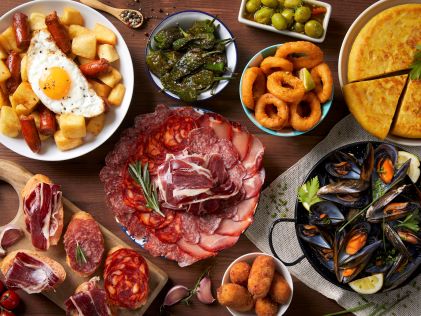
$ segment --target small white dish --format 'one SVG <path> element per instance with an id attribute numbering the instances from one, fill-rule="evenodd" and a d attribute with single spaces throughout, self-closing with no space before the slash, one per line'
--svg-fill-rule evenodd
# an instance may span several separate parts
<path id="1" fill-rule="evenodd" d="M 269 31 L 289 36 L 312 42 L 321 43 L 325 40 L 326 35 L 330 18 L 332 12 L 332 8 L 330 4 L 324 2 L 312 0 L 304 0 L 304 2 L 309 4 L 316 5 L 321 7 L 325 7 L 327 10 L 323 22 L 324 35 L 320 38 L 314 38 L 301 33 L 285 30 L 278 30 L 271 25 L 267 25 L 255 22 L 245 18 L 246 2 L 249 0 L 242 0 L 241 3 L 238 18 L 239 22 L 250 26 Z"/>
<path id="2" fill-rule="evenodd" d="M 154 36 L 163 29 L 179 25 L 184 29 L 186 29 L 192 25 L 197 20 L 215 19 L 214 23 L 217 27 L 217 34 L 220 39 L 234 38 L 234 37 L 227 27 L 223 23 L 223 22 L 216 17 L 205 12 L 194 10 L 183 11 L 177 12 L 167 17 L 154 29 L 149 38 L 148 44 L 146 47 L 146 51 L 145 56 L 147 56 L 150 50 L 150 48 L 155 46 Z M 238 58 L 236 42 L 234 41 L 226 46 L 227 67 L 230 71 L 230 73 L 234 73 L 236 68 Z M 214 89 L 205 91 L 199 95 L 197 100 L 200 101 L 208 99 L 220 93 L 228 84 L 230 80 L 223 80 L 218 83 Z M 174 99 L 179 100 L 181 99 L 175 94 L 164 89 L 164 88 L 159 78 L 150 71 L 147 66 L 147 71 L 152 82 L 163 92 Z"/>
<path id="3" fill-rule="evenodd" d="M 14 8 L 0 17 L 0 33 L 12 24 L 12 17 L 15 12 L 22 12 L 29 16 L 33 12 L 39 12 L 44 14 L 48 14 L 55 10 L 60 17 L 65 7 L 72 7 L 80 11 L 85 21 L 86 28 L 93 28 L 96 22 L 102 24 L 113 31 L 117 37 L 117 42 L 116 49 L 123 63 L 118 61 L 112 64 L 120 71 L 122 78 L 122 82 L 126 88 L 124 99 L 119 107 L 114 107 L 107 113 L 104 128 L 98 136 L 88 135 L 85 139 L 85 143 L 76 148 L 66 151 L 61 151 L 57 148 L 53 139 L 42 142 L 42 148 L 39 154 L 33 153 L 24 140 L 22 136 L 15 138 L 8 137 L 0 133 L 0 142 L 9 149 L 23 156 L 34 159 L 44 161 L 60 161 L 72 159 L 83 155 L 92 151 L 108 140 L 121 124 L 127 112 L 131 102 L 134 84 L 134 74 L 131 56 L 128 48 L 123 38 L 119 32 L 107 18 L 97 11 L 85 5 L 75 1 L 65 0 L 38 0 L 25 3 Z"/>
<path id="4" fill-rule="evenodd" d="M 348 83 L 348 62 L 349 56 L 353 43 L 363 27 L 375 16 L 386 9 L 399 5 L 411 3 L 421 3 L 421 0 L 380 0 L 370 6 L 359 15 L 348 30 L 345 36 L 341 46 L 338 63 L 338 75 L 341 88 Z M 394 143 L 406 146 L 421 146 L 421 139 L 413 139 L 400 137 L 389 134 L 386 139 Z"/>
<path id="5" fill-rule="evenodd" d="M 291 294 L 287 304 L 281 305 L 278 311 L 277 316 L 281 316 L 286 312 L 289 307 L 292 300 L 293 294 L 293 283 L 292 278 L 290 273 L 286 267 L 282 262 L 271 255 L 264 253 L 254 252 L 256 253 L 251 253 L 243 255 L 238 258 L 231 263 L 226 270 L 223 276 L 222 281 L 222 285 L 226 284 L 230 282 L 229 272 L 234 264 L 238 262 L 243 261 L 251 265 L 256 257 L 260 255 L 270 256 L 275 262 L 276 271 L 284 277 L 288 284 L 291 290 Z M 247 312 L 239 312 L 227 307 L 228 311 L 234 316 L 257 316 L 253 311 Z"/>

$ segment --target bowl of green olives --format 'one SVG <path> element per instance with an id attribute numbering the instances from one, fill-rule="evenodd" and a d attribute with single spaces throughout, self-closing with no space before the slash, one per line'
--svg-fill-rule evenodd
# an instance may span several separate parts
<path id="1" fill-rule="evenodd" d="M 234 37 L 226 26 L 216 17 L 205 12 L 194 10 L 187 10 L 174 13 L 167 17 L 151 32 L 145 54 L 148 74 L 151 80 L 159 89 L 172 98 L 190 103 L 209 99 L 223 90 L 227 85 L 235 72 L 238 56 Z"/>
<path id="2" fill-rule="evenodd" d="M 250 26 L 309 41 L 320 43 L 324 41 L 332 9 L 330 4 L 323 2 L 311 0 L 242 0 L 238 18 L 239 22 Z"/>

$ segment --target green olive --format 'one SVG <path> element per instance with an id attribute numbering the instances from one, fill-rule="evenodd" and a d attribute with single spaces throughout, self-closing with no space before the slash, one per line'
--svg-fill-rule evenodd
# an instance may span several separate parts
<path id="1" fill-rule="evenodd" d="M 280 7 L 284 7 L 284 4 L 285 0 L 278 0 L 279 5 Z"/>
<path id="2" fill-rule="evenodd" d="M 294 31 L 299 33 L 303 33 L 304 31 L 304 27 L 305 27 L 303 23 L 297 22 L 296 22 L 293 27 Z"/>
<path id="3" fill-rule="evenodd" d="M 271 22 L 271 18 L 274 13 L 274 10 L 271 8 L 266 7 L 262 7 L 262 8 L 255 12 L 254 16 L 254 20 L 259 23 L 264 24 L 268 24 Z"/>
<path id="4" fill-rule="evenodd" d="M 288 24 L 284 16 L 280 13 L 275 13 L 272 17 L 271 22 L 272 20 L 272 25 L 278 30 L 283 30 L 287 29 L 288 25 Z"/>
<path id="5" fill-rule="evenodd" d="M 295 8 L 301 5 L 302 4 L 302 0 L 285 0 L 284 3 L 284 7 L 289 8 Z"/>
<path id="6" fill-rule="evenodd" d="M 261 0 L 248 0 L 246 4 L 246 8 L 247 12 L 252 13 L 256 12 L 259 8 L 261 4 Z"/>
<path id="7" fill-rule="evenodd" d="M 289 26 L 292 22 L 294 17 L 294 11 L 290 9 L 284 9 L 281 13 L 282 15 L 286 20 Z"/>
<path id="8" fill-rule="evenodd" d="M 315 38 L 321 38 L 324 32 L 323 25 L 322 27 L 321 23 L 315 20 L 311 20 L 305 23 L 305 34 L 309 36 Z"/>
<path id="9" fill-rule="evenodd" d="M 294 18 L 296 22 L 304 23 L 306 22 L 310 19 L 311 15 L 311 11 L 309 7 L 303 6 L 302 7 L 298 7 L 295 12 Z"/>
<path id="10" fill-rule="evenodd" d="M 261 1 L 263 4 L 264 5 L 271 8 L 276 8 L 278 5 L 278 1 L 276 0 L 261 0 Z"/>

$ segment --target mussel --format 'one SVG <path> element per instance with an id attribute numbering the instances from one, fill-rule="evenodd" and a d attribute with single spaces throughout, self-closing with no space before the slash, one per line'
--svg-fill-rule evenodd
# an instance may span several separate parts
<path id="1" fill-rule="evenodd" d="M 349 154 L 340 151 L 336 151 L 332 157 L 332 161 L 326 164 L 325 168 L 329 175 L 336 178 L 343 179 L 352 179 L 356 180 L 360 178 L 361 170 L 355 157 Z"/>
<path id="2" fill-rule="evenodd" d="M 390 242 L 400 253 L 406 257 L 410 257 L 410 253 L 408 249 L 404 243 L 403 242 L 399 235 L 389 224 L 385 223 L 384 222 L 383 227 L 384 233 L 386 237 Z"/>
<path id="3" fill-rule="evenodd" d="M 369 188 L 369 183 L 358 180 L 342 180 L 335 183 L 331 183 L 327 185 L 320 188 L 317 194 L 320 198 L 334 202 L 346 207 L 358 208 L 362 208 L 370 203 L 370 199 L 369 195 L 365 191 Z"/>
<path id="4" fill-rule="evenodd" d="M 310 212 L 311 212 L 309 221 L 311 225 L 326 226 L 334 226 L 344 222 L 345 219 L 344 216 L 338 207 L 334 203 L 327 201 L 323 201 L 312 205 L 310 208 Z"/>
<path id="5" fill-rule="evenodd" d="M 420 209 L 420 204 L 415 202 L 393 202 L 388 204 L 383 208 L 378 208 L 374 209 L 368 218 L 368 221 L 372 223 L 380 223 L 384 221 L 390 222 L 400 218 L 404 217 L 418 209 Z"/>
<path id="6" fill-rule="evenodd" d="M 315 225 L 303 224 L 299 224 L 298 227 L 298 234 L 300 238 L 304 240 L 317 247 L 330 249 L 332 247 L 330 238 L 331 239 L 327 233 L 321 230 L 316 226 Z"/>
<path id="7" fill-rule="evenodd" d="M 391 189 L 376 201 L 367 209 L 366 216 L 367 220 L 374 223 L 378 222 L 383 221 L 384 214 L 383 209 L 385 207 L 391 202 L 399 195 L 406 190 L 409 186 L 410 185 L 401 185 L 401 186 Z"/>
<path id="8" fill-rule="evenodd" d="M 419 234 L 417 234 L 411 230 L 403 228 L 397 228 L 396 231 L 401 240 L 406 243 L 414 245 L 421 246 L 421 238 Z"/>
<path id="9" fill-rule="evenodd" d="M 417 252 L 413 252 L 409 258 L 401 254 L 396 258 L 396 260 L 391 268 L 385 278 L 383 289 L 386 290 L 391 290 L 397 287 L 403 283 L 412 275 L 414 271 L 416 271 L 421 264 L 421 253 Z"/>

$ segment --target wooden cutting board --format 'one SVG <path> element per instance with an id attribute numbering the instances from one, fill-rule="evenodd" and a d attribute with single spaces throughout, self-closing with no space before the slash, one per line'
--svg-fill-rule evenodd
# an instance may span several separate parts
<path id="1" fill-rule="evenodd" d="M 84 278 L 76 275 L 66 263 L 66 255 L 61 237 L 59 244 L 55 246 L 51 246 L 48 251 L 41 251 L 39 252 L 50 257 L 60 263 L 66 271 L 67 275 L 65 281 L 53 291 L 42 293 L 61 308 L 65 310 L 64 301 L 73 294 L 77 286 L 90 278 Z M 162 270 L 151 262 L 146 260 L 148 264 L 150 277 L 149 282 L 150 291 L 148 300 L 144 306 L 136 311 L 120 310 L 118 315 L 143 315 L 146 310 L 162 289 L 168 280 L 168 275 Z M 34 175 L 19 165 L 9 161 L 0 159 L 0 179 L 11 184 L 20 198 L 21 192 L 29 178 Z M 19 208 L 15 218 L 10 223 L 18 226 L 25 232 L 25 237 L 23 238 L 14 245 L 7 249 L 8 252 L 13 250 L 24 249 L 35 250 L 32 245 L 29 233 L 26 231 L 23 212 L 23 202 L 21 197 L 19 200 Z M 124 242 L 103 226 L 99 225 L 103 235 L 105 243 L 105 254 L 113 247 L 118 245 L 131 248 L 128 244 Z M 68 224 L 74 212 L 82 211 L 77 206 L 65 198 L 63 198 L 64 212 L 64 224 L 63 235 L 65 232 Z M 99 270 L 93 275 L 102 277 L 103 265 L 101 265 Z M 88 209 L 83 211 L 89 212 Z"/>

